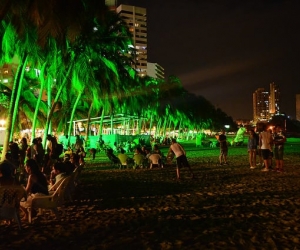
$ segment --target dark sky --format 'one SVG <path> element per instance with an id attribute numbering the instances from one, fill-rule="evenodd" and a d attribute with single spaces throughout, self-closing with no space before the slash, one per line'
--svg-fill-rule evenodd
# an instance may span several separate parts
<path id="1" fill-rule="evenodd" d="M 258 87 L 264 87 L 268 92 L 270 83 L 274 82 L 279 86 L 281 93 L 281 111 L 295 119 L 295 94 L 300 94 L 300 34 L 300 0 L 165 0 L 123 0 L 118 2 L 147 8 L 148 42 L 148 61 L 159 63 L 165 70 L 166 76 L 173 74 L 179 77 L 184 87 L 189 91 L 198 95 L 202 95 L 214 105 L 222 110 L 235 119 L 253 119 L 252 94 Z"/>

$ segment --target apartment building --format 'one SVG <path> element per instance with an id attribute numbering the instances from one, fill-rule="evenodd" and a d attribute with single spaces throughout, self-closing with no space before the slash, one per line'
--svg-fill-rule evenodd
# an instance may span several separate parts
<path id="1" fill-rule="evenodd" d="M 254 122 L 263 121 L 267 121 L 269 118 L 269 92 L 265 91 L 265 89 L 263 88 L 258 88 L 253 94 L 253 120 Z"/>
<path id="2" fill-rule="evenodd" d="M 270 84 L 269 104 L 269 112 L 271 116 L 275 115 L 280 114 L 280 91 L 278 86 L 273 82 L 271 83 Z"/>
<path id="3" fill-rule="evenodd" d="M 296 120 L 300 121 L 300 94 L 296 94 Z"/>
<path id="4" fill-rule="evenodd" d="M 116 11 L 123 19 L 126 22 L 133 37 L 133 46 L 136 50 L 136 54 L 134 58 L 134 63 L 133 67 L 137 72 L 139 76 L 143 77 L 147 75 L 147 13 L 145 8 L 121 4 L 121 5 L 117 7 Z"/>
<path id="5" fill-rule="evenodd" d="M 154 78 L 159 79 L 165 79 L 164 70 L 164 68 L 160 66 L 160 65 L 156 63 L 152 63 L 148 62 L 147 65 L 147 75 Z"/>
<path id="6" fill-rule="evenodd" d="M 280 114 L 280 94 L 279 87 L 273 82 L 274 83 L 270 83 L 270 91 L 267 91 L 263 88 L 258 88 L 253 94 L 253 120 L 255 123 L 259 121 L 266 121 L 271 120 L 272 116 Z"/>

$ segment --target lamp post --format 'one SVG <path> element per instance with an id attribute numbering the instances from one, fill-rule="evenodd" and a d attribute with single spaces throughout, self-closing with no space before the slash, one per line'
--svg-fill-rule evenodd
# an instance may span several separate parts
<path id="1" fill-rule="evenodd" d="M 4 127 L 4 123 L 5 125 L 6 121 L 2 119 L 1 121 L 0 119 L 0 124 L 3 129 Z"/>

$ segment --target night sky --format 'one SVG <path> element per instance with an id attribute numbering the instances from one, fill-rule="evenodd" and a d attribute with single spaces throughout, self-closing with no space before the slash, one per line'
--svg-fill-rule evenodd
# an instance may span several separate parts
<path id="1" fill-rule="evenodd" d="M 279 86 L 281 93 L 281 111 L 295 119 L 295 94 L 300 94 L 300 48 L 300 18 L 299 14 L 300 6 L 300 0 L 181 0 L 122 0 L 117 4 L 127 4 L 147 8 L 148 42 L 148 61 L 159 63 L 165 70 L 166 76 L 173 74 L 180 78 L 184 87 L 190 92 L 203 96 L 213 104 L 235 119 L 252 119 L 253 115 L 252 102 L 252 94 L 257 88 L 263 87 L 269 92 L 269 85 L 272 81 Z"/>

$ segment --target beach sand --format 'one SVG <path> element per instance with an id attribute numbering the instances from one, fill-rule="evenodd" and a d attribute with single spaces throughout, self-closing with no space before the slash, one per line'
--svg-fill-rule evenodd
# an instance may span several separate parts
<path id="1" fill-rule="evenodd" d="M 111 168 L 106 159 L 94 163 L 88 159 L 72 202 L 67 203 L 64 213 L 59 221 L 49 211 L 34 218 L 32 224 L 23 222 L 23 230 L 19 231 L 16 224 L 0 226 L 0 249 L 189 249 L 300 249 L 300 173 L 299 154 L 295 149 L 285 155 L 285 173 L 261 172 L 259 168 L 251 170 L 248 165 L 246 149 L 229 149 L 229 166 L 217 166 L 218 149 L 200 149 L 191 147 L 188 151 L 188 158 L 196 176 L 195 180 L 190 178 L 188 173 L 183 170 L 181 182 L 176 180 L 175 165 L 167 166 L 163 169 L 120 170 Z"/>

